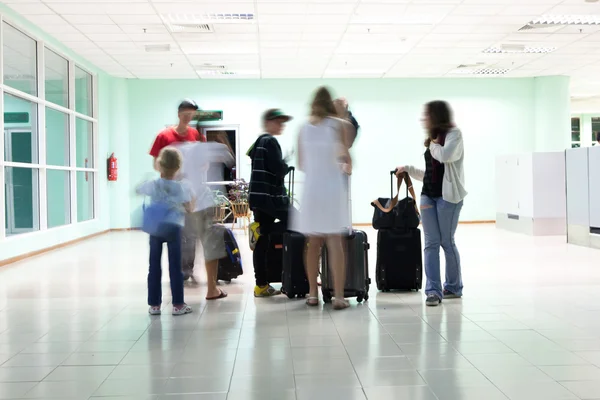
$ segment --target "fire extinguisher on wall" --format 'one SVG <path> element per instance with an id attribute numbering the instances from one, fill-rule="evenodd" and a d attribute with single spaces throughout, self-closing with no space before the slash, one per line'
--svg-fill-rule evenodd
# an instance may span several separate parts
<path id="1" fill-rule="evenodd" d="M 117 181 L 118 174 L 117 159 L 114 155 L 114 153 L 113 152 L 109 158 L 108 157 L 107 164 L 107 169 L 108 181 Z"/>

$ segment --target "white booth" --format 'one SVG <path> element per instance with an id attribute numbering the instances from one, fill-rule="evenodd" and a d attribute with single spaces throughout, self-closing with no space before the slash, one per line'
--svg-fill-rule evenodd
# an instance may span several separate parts
<path id="1" fill-rule="evenodd" d="M 600 192 L 600 146 L 571 149 L 566 151 L 567 224 L 567 242 L 590 247 L 600 248 Z"/>
<path id="2" fill-rule="evenodd" d="M 496 161 L 496 226 L 499 228 L 535 236 L 566 235 L 565 152 L 540 152 L 524 154 L 497 156 Z"/>

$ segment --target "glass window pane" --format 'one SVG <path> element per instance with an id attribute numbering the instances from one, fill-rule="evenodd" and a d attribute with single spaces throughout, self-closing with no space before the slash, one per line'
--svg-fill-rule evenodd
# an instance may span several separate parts
<path id="1" fill-rule="evenodd" d="M 580 141 L 580 119 L 578 118 L 571 118 L 571 126 L 572 136 L 571 140 L 574 141 Z"/>
<path id="2" fill-rule="evenodd" d="M 76 166 L 80 168 L 93 168 L 94 163 L 92 158 L 93 154 L 93 136 L 92 123 L 83 119 L 77 118 L 76 121 Z"/>
<path id="3" fill-rule="evenodd" d="M 592 133 L 592 141 L 593 143 L 598 142 L 600 143 L 600 117 L 593 117 L 592 119 L 591 117 Z"/>
<path id="4" fill-rule="evenodd" d="M 39 176 L 38 169 L 27 168 L 5 167 L 5 227 L 7 236 L 30 232 L 39 230 L 39 187 L 38 182 Z"/>
<path id="5" fill-rule="evenodd" d="M 5 144 L 4 155 L 6 161 L 25 163 L 38 163 L 38 137 L 37 114 L 37 105 L 33 103 L 11 95 L 4 94 L 5 118 L 4 135 Z"/>
<path id="6" fill-rule="evenodd" d="M 581 146 L 581 144 L 579 143 L 572 143 L 571 147 L 574 148 L 580 148 Z"/>
<path id="7" fill-rule="evenodd" d="M 36 41 L 8 24 L 3 23 L 3 57 L 4 68 L 3 72 L 4 78 L 4 84 L 8 86 L 32 95 L 37 95 L 37 46 Z"/>
<path id="8" fill-rule="evenodd" d="M 77 171 L 77 183 L 76 181 L 77 189 L 77 218 L 78 222 L 86 221 L 94 218 L 94 184 L 95 174 L 90 172 Z"/>
<path id="9" fill-rule="evenodd" d="M 80 113 L 85 115 L 92 116 L 92 75 L 76 66 L 75 69 L 75 110 Z"/>
<path id="10" fill-rule="evenodd" d="M 69 116 L 65 113 L 50 108 L 46 108 L 46 161 L 48 165 L 69 166 Z"/>
<path id="11" fill-rule="evenodd" d="M 46 171 L 47 187 L 47 196 L 48 228 L 60 226 L 69 224 L 71 218 L 70 214 L 71 210 L 70 205 L 70 171 L 54 170 L 49 169 Z"/>
<path id="12" fill-rule="evenodd" d="M 45 51 L 45 99 L 49 101 L 64 107 L 68 107 L 68 61 L 52 51 L 46 48 Z"/>

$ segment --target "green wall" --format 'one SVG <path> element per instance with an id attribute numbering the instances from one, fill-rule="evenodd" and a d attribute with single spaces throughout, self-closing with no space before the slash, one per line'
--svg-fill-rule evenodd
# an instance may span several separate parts
<path id="1" fill-rule="evenodd" d="M 138 182 L 152 173 L 150 158 L 147 153 L 157 132 L 165 125 L 176 121 L 176 106 L 181 99 L 187 97 L 195 99 L 203 109 L 224 110 L 224 123 L 240 125 L 240 148 L 242 155 L 261 131 L 260 114 L 269 107 L 280 107 L 295 117 L 280 139 L 284 152 L 293 149 L 298 130 L 308 112 L 312 91 L 321 84 L 331 85 L 336 95 L 348 97 L 353 112 L 361 125 L 360 137 L 352 150 L 355 161 L 355 170 L 353 176 L 353 198 L 354 222 L 369 223 L 372 215 L 371 200 L 389 193 L 389 171 L 398 165 L 409 164 L 423 166 L 423 131 L 420 123 L 423 103 L 439 98 L 449 101 L 454 109 L 457 123 L 464 133 L 466 152 L 465 164 L 468 196 L 462 216 L 462 220 L 492 220 L 495 215 L 494 159 L 497 154 L 527 152 L 536 150 L 536 121 L 536 104 L 540 102 L 539 84 L 532 78 L 517 79 L 395 79 L 373 80 L 362 79 L 316 80 L 168 80 L 128 80 L 130 148 L 129 156 L 131 184 Z M 561 106 L 568 108 L 568 94 L 563 93 L 564 83 L 562 79 L 543 81 L 544 96 L 551 96 L 555 110 Z M 130 195 L 131 222 L 135 226 L 140 217 L 140 199 Z M 239 167 L 242 177 L 249 178 L 249 159 L 242 157 Z M 559 128 L 548 134 L 569 136 Z M 297 188 L 300 193 L 302 176 L 298 176 Z"/>

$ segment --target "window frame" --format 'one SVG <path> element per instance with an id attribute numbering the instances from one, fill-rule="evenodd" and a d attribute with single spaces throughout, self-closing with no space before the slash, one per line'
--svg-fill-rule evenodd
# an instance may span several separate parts
<path id="1" fill-rule="evenodd" d="M 39 230 L 7 236 L 5 210 L 0 215 L 0 242 L 19 239 L 31 235 L 36 235 L 49 230 L 65 229 L 77 225 L 93 223 L 99 221 L 99 158 L 98 121 L 97 74 L 85 66 L 77 63 L 62 51 L 33 34 L 18 23 L 0 14 L 0 129 L 3 133 L 0 137 L 0 148 L 2 152 L 0 156 L 0 204 L 5 204 L 5 167 L 11 167 L 36 169 L 38 173 L 38 184 L 35 189 L 38 194 Z M 29 101 L 37 105 L 37 147 L 38 159 L 37 163 L 26 164 L 6 161 L 4 154 L 5 150 L 4 135 L 4 94 L 11 95 L 23 100 Z M 4 29 L 5 23 L 36 41 L 37 56 L 36 60 L 37 82 L 37 97 L 8 86 L 4 85 Z M 70 193 L 69 199 L 70 219 L 69 224 L 48 228 L 47 177 L 47 170 L 69 171 Z M 68 114 L 69 137 L 68 141 L 69 155 L 69 162 L 68 166 L 47 165 L 46 154 L 47 149 L 46 142 L 46 108 Z M 46 48 L 68 61 L 68 108 L 46 100 L 45 62 L 45 52 Z M 93 174 L 93 191 L 92 202 L 93 218 L 82 222 L 77 222 L 77 175 L 80 171 Z M 78 167 L 76 163 L 76 117 L 92 123 L 92 164 L 87 167 Z M 91 116 L 77 112 L 75 108 L 75 71 L 76 67 L 90 74 L 92 79 L 91 92 L 92 103 Z"/>

